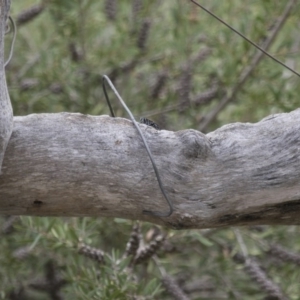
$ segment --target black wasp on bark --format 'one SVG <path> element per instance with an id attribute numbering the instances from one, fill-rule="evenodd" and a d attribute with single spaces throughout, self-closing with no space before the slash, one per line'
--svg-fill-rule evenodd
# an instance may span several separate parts
<path id="1" fill-rule="evenodd" d="M 156 129 L 156 130 L 160 130 L 161 129 L 158 124 L 157 124 L 151 120 L 147 119 L 148 118 L 141 117 L 140 119 L 140 123 L 150 126 Z"/>

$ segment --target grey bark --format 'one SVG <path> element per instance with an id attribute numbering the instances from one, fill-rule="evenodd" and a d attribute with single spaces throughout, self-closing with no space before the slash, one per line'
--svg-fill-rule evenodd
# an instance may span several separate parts
<path id="1" fill-rule="evenodd" d="M 6 20 L 8 16 L 10 5 L 10 1 L 6 0 L 1 0 L 0 3 L 0 177 L 1 175 L 1 169 L 2 163 L 7 145 L 11 135 L 13 127 L 13 116 L 11 104 L 7 88 L 6 81 L 4 65 L 4 38 L 6 25 Z"/>
<path id="2" fill-rule="evenodd" d="M 148 141 L 167 191 L 175 206 L 175 211 L 170 218 L 158 218 L 142 215 L 143 210 L 166 211 L 167 206 L 159 188 L 151 164 L 139 135 L 129 120 L 104 116 L 96 117 L 78 114 L 41 114 L 13 118 L 9 96 L 7 91 L 4 67 L 4 39 L 5 23 L 9 8 L 9 0 L 0 0 L 0 170 L 3 159 L 2 172 L 0 179 L 0 214 L 44 216 L 102 216 L 144 220 L 178 229 L 219 227 L 236 225 L 273 224 L 300 224 L 300 126 L 299 121 L 300 109 L 290 113 L 271 116 L 255 124 L 230 124 L 206 135 L 194 130 L 185 130 L 177 132 L 159 131 L 145 125 L 140 125 Z"/>
<path id="3" fill-rule="evenodd" d="M 0 178 L 0 213 L 12 215 L 60 216 L 99 216 L 146 220 L 178 229 L 219 227 L 237 225 L 272 224 L 300 224 L 300 121 L 300 108 L 290 113 L 272 115 L 255 124 L 245 123 L 230 124 L 206 135 L 192 129 L 175 132 L 163 130 L 159 131 L 145 125 L 140 125 L 148 141 L 167 191 L 175 206 L 175 211 L 170 218 L 156 218 L 143 215 L 142 210 L 168 210 L 159 188 L 150 162 L 141 139 L 130 121 L 125 119 L 65 113 L 57 114 L 38 114 L 14 118 L 14 130 L 8 146 L 3 165 L 3 174 Z"/>

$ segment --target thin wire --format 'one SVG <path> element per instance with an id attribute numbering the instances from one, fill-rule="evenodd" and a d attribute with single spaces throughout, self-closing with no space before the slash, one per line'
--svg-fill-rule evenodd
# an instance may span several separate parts
<path id="1" fill-rule="evenodd" d="M 104 75 L 103 78 L 102 85 L 106 100 L 107 103 L 109 107 L 110 111 L 112 117 L 116 117 L 115 116 L 113 109 L 109 100 L 109 98 L 106 90 L 105 83 L 106 75 Z"/>
<path id="2" fill-rule="evenodd" d="M 9 18 L 9 19 L 12 25 L 13 33 L 13 39 L 11 45 L 9 57 L 5 63 L 4 62 L 4 67 L 6 67 L 10 61 L 12 57 L 14 48 L 15 41 L 16 39 L 17 29 L 15 23 L 11 17 L 10 15 Z"/>
<path id="3" fill-rule="evenodd" d="M 299 77 L 300 77 L 300 73 L 287 66 L 287 65 L 280 61 L 256 44 L 249 39 L 241 33 L 228 24 L 220 18 L 207 9 L 205 7 L 193 0 L 190 1 L 192 2 L 206 12 L 223 24 L 230 29 L 247 41 L 249 43 L 261 51 L 270 58 L 289 70 L 293 73 Z"/>
<path id="4" fill-rule="evenodd" d="M 169 212 L 165 213 L 154 211 L 143 210 L 143 214 L 148 215 L 150 215 L 160 217 L 169 217 L 173 212 L 173 205 L 171 201 L 168 197 L 163 186 L 159 173 L 153 158 L 152 154 L 145 138 L 139 126 L 131 112 L 119 94 L 111 81 L 107 75 L 103 75 L 103 88 L 107 103 L 108 103 L 111 113 L 113 117 L 115 116 L 112 108 L 107 94 L 105 85 L 105 81 L 108 83 L 120 102 L 128 114 L 130 118 L 138 132 L 141 137 L 150 159 L 161 191 L 168 204 L 170 209 Z"/>

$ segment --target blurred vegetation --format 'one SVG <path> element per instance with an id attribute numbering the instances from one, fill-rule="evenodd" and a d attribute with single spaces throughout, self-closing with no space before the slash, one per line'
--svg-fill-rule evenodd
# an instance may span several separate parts
<path id="1" fill-rule="evenodd" d="M 7 67 L 7 80 L 15 115 L 66 111 L 97 115 L 110 113 L 103 98 L 101 74 L 108 75 L 136 117 L 144 116 L 154 120 L 162 127 L 170 130 L 199 129 L 204 118 L 237 83 L 239 75 L 250 62 L 257 50 L 228 29 L 188 1 L 176 0 L 153 1 L 147 0 L 100 1 L 92 0 L 52 0 L 41 2 L 25 0 L 13 2 L 11 14 L 18 24 L 18 32 L 13 58 Z M 238 229 L 222 229 L 175 231 L 159 228 L 147 223 L 141 224 L 141 233 L 132 229 L 132 222 L 118 219 L 90 218 L 63 218 L 3 217 L 0 244 L 0 299 L 285 299 L 283 295 L 299 300 L 300 290 L 299 281 L 300 247 L 299 228 L 295 226 L 283 227 L 260 226 Z M 299 78 L 265 56 L 234 98 L 218 115 L 216 120 L 209 124 L 208 131 L 232 122 L 255 122 L 272 113 L 287 112 L 297 108 L 300 89 Z M 242 0 L 223 1 L 211 0 L 200 2 L 255 42 L 261 44 L 281 15 L 286 4 L 281 1 L 258 1 Z M 299 18 L 300 8 L 297 4 L 268 51 L 299 72 L 300 27 Z M 135 252 L 131 255 L 125 251 L 131 232 L 146 254 L 155 254 L 154 259 L 143 258 L 138 264 L 132 257 L 142 255 Z M 118 116 L 128 117 L 114 98 L 114 107 Z M 6 38 L 7 54 L 11 38 L 9 34 Z M 152 243 L 152 247 L 142 246 L 142 233 L 146 244 Z M 176 288 L 183 290 L 184 296 Z"/>

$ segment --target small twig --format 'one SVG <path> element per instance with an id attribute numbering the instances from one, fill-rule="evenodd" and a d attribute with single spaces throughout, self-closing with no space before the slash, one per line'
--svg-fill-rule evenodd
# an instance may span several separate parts
<path id="1" fill-rule="evenodd" d="M 89 246 L 83 243 L 80 243 L 78 247 L 78 253 L 90 258 L 102 264 L 104 263 L 104 252 L 101 250 L 100 249 Z"/>
<path id="2" fill-rule="evenodd" d="M 243 263 L 245 267 L 245 270 L 249 275 L 261 288 L 264 292 L 275 299 L 281 300 L 285 300 L 286 298 L 278 285 L 270 279 L 268 277 L 265 271 L 263 271 L 259 264 L 253 259 L 249 257 L 247 248 L 240 232 L 238 229 L 233 229 L 242 252 L 242 254 L 237 253 L 233 258 L 236 262 Z"/>
<path id="3" fill-rule="evenodd" d="M 42 291 L 48 294 L 51 300 L 61 300 L 63 299 L 60 293 L 60 289 L 69 282 L 66 281 L 68 280 L 63 279 L 59 276 L 57 271 L 57 267 L 52 260 L 49 260 L 45 265 L 45 278 L 43 279 L 39 278 L 39 279 L 35 281 L 30 283 L 29 286 L 30 288 L 38 291 Z"/>
<path id="4" fill-rule="evenodd" d="M 138 221 L 133 227 L 131 233 L 129 241 L 127 243 L 125 252 L 125 256 L 129 256 L 130 255 L 135 256 L 140 245 L 141 239 L 142 241 L 141 232 L 140 224 Z"/>
<path id="5" fill-rule="evenodd" d="M 156 236 L 150 243 L 143 247 L 139 249 L 138 250 L 136 255 L 133 261 L 133 264 L 136 265 L 138 264 L 147 262 L 151 257 L 153 257 L 161 247 L 163 243 L 165 240 L 165 236 L 161 234 L 161 235 Z"/>
<path id="6" fill-rule="evenodd" d="M 171 111 L 175 110 L 179 107 L 180 103 L 179 105 L 178 103 L 173 105 L 168 106 L 163 109 L 158 109 L 150 110 L 142 114 L 146 117 L 149 117 L 155 115 L 159 115 L 164 114 Z"/>
<path id="7" fill-rule="evenodd" d="M 283 261 L 292 263 L 299 266 L 300 264 L 300 254 L 292 252 L 284 248 L 280 245 L 276 244 L 271 244 L 268 253 L 269 253 L 279 258 Z"/>
<path id="8" fill-rule="evenodd" d="M 140 62 L 137 57 L 134 57 L 133 59 L 118 66 L 109 71 L 108 76 L 112 80 L 114 81 L 120 75 L 125 73 L 128 74 L 139 64 L 140 64 Z M 102 80 L 102 75 L 101 78 Z"/>
<path id="9" fill-rule="evenodd" d="M 184 112 L 190 105 L 190 94 L 192 79 L 192 74 L 193 64 L 192 66 L 189 62 L 181 69 L 181 74 L 178 85 L 179 85 L 178 91 L 179 99 L 178 103 L 179 105 L 179 112 Z"/>
<path id="10" fill-rule="evenodd" d="M 161 264 L 157 256 L 153 256 L 152 258 L 155 263 L 157 266 L 162 276 L 162 282 L 167 292 L 176 300 L 188 300 L 189 298 L 183 291 L 177 283 L 175 279 L 166 272 L 166 271 Z"/>
<path id="11" fill-rule="evenodd" d="M 206 59 L 210 53 L 211 51 L 210 49 L 205 47 L 201 49 L 199 53 L 197 53 L 197 55 L 190 58 L 187 61 L 182 67 L 180 73 L 180 75 L 178 85 L 178 97 L 179 95 L 178 104 L 178 108 L 180 113 L 182 113 L 187 109 L 189 108 L 192 101 L 191 96 L 192 84 L 193 78 L 193 74 L 195 66 Z"/>
<path id="12" fill-rule="evenodd" d="M 274 282 L 270 279 L 269 279 L 267 275 L 261 268 L 258 264 L 257 262 L 252 259 L 248 259 L 245 263 L 245 269 L 246 271 L 249 275 L 260 287 L 266 294 L 274 299 L 283 300 L 287 300 L 280 287 Z"/>
<path id="13" fill-rule="evenodd" d="M 41 2 L 43 3 L 36 4 L 31 6 L 20 13 L 16 18 L 16 22 L 18 26 L 24 25 L 26 23 L 31 21 L 41 13 L 46 8 L 45 3 Z"/>
<path id="14" fill-rule="evenodd" d="M 201 105 L 207 104 L 211 100 L 215 98 L 218 93 L 220 88 L 218 84 L 215 80 L 208 89 L 197 95 L 191 99 L 191 103 L 196 106 Z M 158 109 L 150 110 L 142 114 L 146 117 L 154 116 L 155 115 L 159 115 L 167 113 L 171 111 L 177 110 L 181 103 L 177 103 L 177 104 L 170 105 L 162 109 Z"/>
<path id="15" fill-rule="evenodd" d="M 192 99 L 191 98 L 191 103 L 195 105 L 196 106 L 198 106 L 210 103 L 211 100 L 215 99 L 221 89 L 217 81 L 218 80 L 213 80 L 211 86 L 206 90 L 197 95 Z"/>
<path id="16" fill-rule="evenodd" d="M 152 88 L 151 92 L 151 96 L 149 96 L 153 99 L 157 99 L 159 96 L 164 87 L 166 82 L 168 78 L 168 73 L 164 71 L 161 73 L 157 75 L 156 81 Z"/>
<path id="17" fill-rule="evenodd" d="M 146 49 L 146 44 L 149 37 L 149 33 L 151 25 L 151 21 L 149 19 L 145 19 L 142 23 L 142 25 L 139 32 L 137 40 L 137 47 L 142 51 Z"/>

